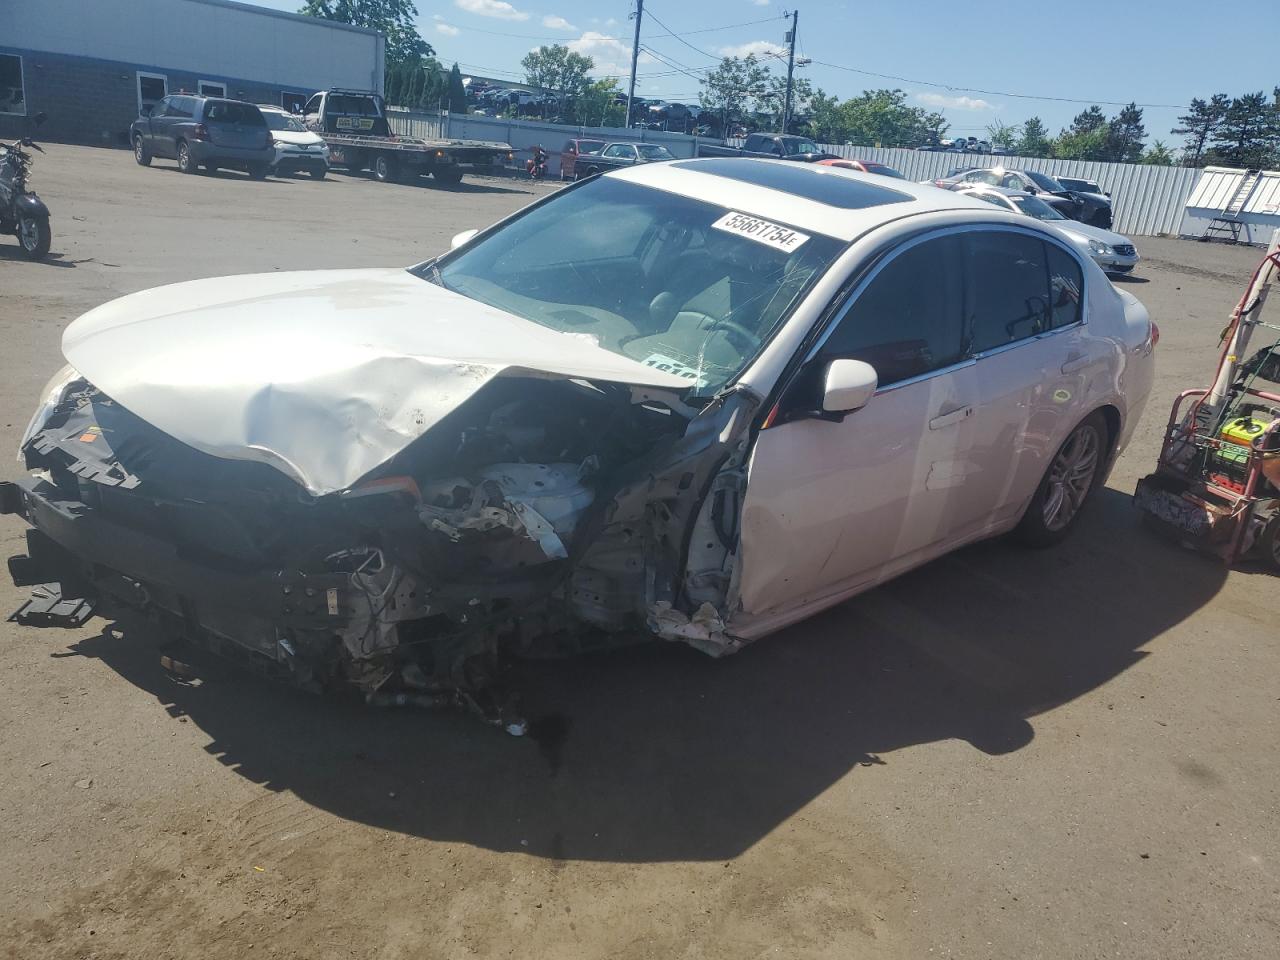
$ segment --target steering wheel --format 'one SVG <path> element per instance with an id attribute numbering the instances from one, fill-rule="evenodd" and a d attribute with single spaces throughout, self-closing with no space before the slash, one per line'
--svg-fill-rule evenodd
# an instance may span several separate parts
<path id="1" fill-rule="evenodd" d="M 723 330 L 730 341 L 738 338 L 739 342 L 734 348 L 745 346 L 745 349 L 738 349 L 743 356 L 748 356 L 754 352 L 761 342 L 761 338 L 755 333 L 743 325 L 726 317 L 713 322 L 708 330 L 708 334 L 717 330 Z"/>

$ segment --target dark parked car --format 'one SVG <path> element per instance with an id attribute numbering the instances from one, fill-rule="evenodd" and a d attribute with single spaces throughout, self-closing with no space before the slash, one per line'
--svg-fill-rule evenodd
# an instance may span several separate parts
<path id="1" fill-rule="evenodd" d="M 194 173 L 202 167 L 211 174 L 221 167 L 245 170 L 255 179 L 266 178 L 275 155 L 271 132 L 259 108 L 254 104 L 241 101 L 184 94 L 164 96 L 146 116 L 141 116 L 131 125 L 130 136 L 137 164 L 147 166 L 154 157 L 175 159 L 181 172 Z"/>
<path id="2" fill-rule="evenodd" d="M 823 151 L 814 141 L 807 137 L 766 133 L 751 133 L 747 137 L 742 148 L 736 148 L 699 144 L 698 149 L 699 156 L 753 157 L 781 159 L 790 161 L 811 162 L 827 159 L 839 159 L 836 155 Z"/>
<path id="3" fill-rule="evenodd" d="M 1070 219 L 1108 230 L 1113 222 L 1110 199 L 1104 196 L 1072 190 L 1055 178 L 1040 172 L 995 167 L 975 169 L 929 182 L 946 189 L 954 189 L 982 184 L 1036 195 Z"/>
<path id="4" fill-rule="evenodd" d="M 660 144 L 619 142 L 607 145 L 600 153 L 581 158 L 577 165 L 577 176 L 588 176 L 612 169 L 618 169 L 645 163 L 674 160 L 677 158 Z"/>
<path id="5" fill-rule="evenodd" d="M 1106 229 L 1111 227 L 1113 214 L 1113 202 L 1110 193 L 1104 191 L 1096 181 L 1080 178 L 1058 177 L 1059 182 L 1083 201 L 1086 211 L 1083 222 Z"/>

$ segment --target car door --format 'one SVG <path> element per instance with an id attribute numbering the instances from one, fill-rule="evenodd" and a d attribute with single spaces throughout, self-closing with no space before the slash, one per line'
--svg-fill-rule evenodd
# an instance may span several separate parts
<path id="1" fill-rule="evenodd" d="M 624 144 L 612 144 L 605 149 L 601 155 L 601 166 L 607 168 L 617 168 L 626 165 L 626 159 L 628 155 L 629 146 Z"/>
<path id="2" fill-rule="evenodd" d="M 954 230 L 909 240 L 882 258 L 845 303 L 783 391 L 773 422 L 760 431 L 751 455 L 742 516 L 741 604 L 744 615 L 771 615 L 846 595 L 940 552 L 953 537 L 957 475 L 963 476 L 974 404 L 964 345 L 962 238 Z M 836 420 L 809 413 L 820 408 L 820 386 L 830 361 L 844 356 L 863 360 L 875 367 L 880 379 L 875 395 L 864 408 Z"/>
<path id="3" fill-rule="evenodd" d="M 150 107 L 150 111 L 141 118 L 139 125 L 142 131 L 144 140 L 149 151 L 154 155 L 165 155 L 156 151 L 157 133 L 163 128 L 167 111 L 170 103 L 173 98 L 166 96 Z"/>
<path id="4" fill-rule="evenodd" d="M 971 358 L 976 415 L 970 425 L 970 445 L 963 477 L 956 478 L 956 536 L 970 539 L 1017 521 L 1064 437 L 1085 416 L 1086 380 L 1104 358 L 1094 354 L 1083 330 L 1083 269 L 1073 255 L 1037 230 L 991 226 L 964 231 L 966 350 Z"/>
<path id="5" fill-rule="evenodd" d="M 190 109 L 187 105 L 192 98 L 176 95 L 165 98 L 163 110 L 153 111 L 153 144 L 152 151 L 155 156 L 175 159 L 178 127 L 190 113 Z"/>

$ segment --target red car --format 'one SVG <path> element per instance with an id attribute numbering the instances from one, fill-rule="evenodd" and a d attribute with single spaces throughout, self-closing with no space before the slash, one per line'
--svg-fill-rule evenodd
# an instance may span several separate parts
<path id="1" fill-rule="evenodd" d="M 818 161 L 819 165 L 831 166 L 856 170 L 863 172 L 877 174 L 900 179 L 906 179 L 902 173 L 892 167 L 871 161 L 852 159 L 837 158 Z"/>
<path id="2" fill-rule="evenodd" d="M 561 153 L 560 166 L 560 180 L 576 179 L 575 166 L 578 157 L 598 153 L 605 145 L 605 141 L 593 139 L 570 139 L 566 144 Z"/>

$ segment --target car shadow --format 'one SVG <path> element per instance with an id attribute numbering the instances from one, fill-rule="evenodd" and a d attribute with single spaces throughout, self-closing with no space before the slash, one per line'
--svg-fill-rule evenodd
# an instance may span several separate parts
<path id="1" fill-rule="evenodd" d="M 1149 282 L 1148 278 L 1137 276 L 1130 274 L 1108 274 L 1109 278 L 1114 282 L 1129 284 L 1145 284 Z"/>
<path id="2" fill-rule="evenodd" d="M 50 252 L 38 260 L 32 260 L 24 255 L 15 242 L 12 244 L 0 242 L 0 260 L 32 263 L 38 265 L 63 268 L 75 268 L 80 261 L 67 260 L 64 254 L 56 252 Z"/>
<path id="3" fill-rule="evenodd" d="M 444 183 L 427 176 L 423 176 L 389 182 L 394 185 L 417 187 L 453 193 L 472 194 L 533 194 L 533 190 L 512 186 L 503 186 L 490 182 L 482 182 L 466 178 L 458 183 Z M 329 173 L 349 178 L 378 182 L 371 171 L 354 171 L 343 169 L 333 169 Z"/>
<path id="4" fill-rule="evenodd" d="M 717 662 L 678 645 L 652 644 L 613 654 L 521 665 L 516 672 L 532 722 L 530 738 L 514 739 L 463 715 L 374 710 L 349 701 L 307 695 L 202 657 L 195 660 L 199 680 L 179 683 L 159 666 L 155 636 L 112 627 L 73 646 L 74 653 L 95 657 L 209 735 L 208 752 L 239 775 L 339 816 L 386 830 L 549 858 L 632 862 L 727 859 L 744 851 L 852 770 L 895 762 L 894 751 L 942 740 L 962 740 L 984 754 L 1010 754 L 1034 740 L 1034 717 L 1096 689 L 1148 655 L 1178 656 L 1176 647 L 1147 647 L 1210 600 L 1225 581 L 1225 567 L 1167 544 L 1141 529 L 1128 495 L 1105 488 L 1070 540 L 1053 550 L 1029 551 L 1002 540 L 971 546 Z"/>

